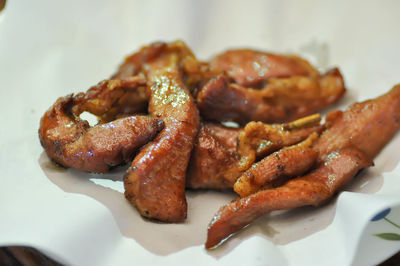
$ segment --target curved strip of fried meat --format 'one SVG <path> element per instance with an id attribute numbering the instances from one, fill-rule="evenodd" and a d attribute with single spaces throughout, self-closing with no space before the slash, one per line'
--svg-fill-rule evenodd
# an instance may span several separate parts
<path id="1" fill-rule="evenodd" d="M 107 172 L 110 168 L 127 162 L 131 160 L 136 150 L 152 139 L 164 126 L 163 121 L 147 116 L 129 116 L 111 120 L 118 115 L 112 107 L 122 99 L 135 95 L 134 91 L 144 83 L 139 79 L 129 80 L 110 80 L 102 82 L 92 88 L 88 92 L 59 98 L 56 102 L 41 118 L 39 132 L 40 141 L 48 156 L 56 162 L 66 167 L 73 167 L 83 171 L 102 173 Z M 79 115 L 84 111 L 89 111 L 106 119 L 112 121 L 91 127 L 86 120 L 80 120 Z M 122 110 L 119 104 L 118 111 Z"/>
<path id="2" fill-rule="evenodd" d="M 137 155 L 124 176 L 125 196 L 131 203 L 135 205 L 141 214 L 146 217 L 166 222 L 181 222 L 186 218 L 187 206 L 185 195 L 186 170 L 199 126 L 199 114 L 191 94 L 183 82 L 179 67 L 183 57 L 192 56 L 181 43 L 173 43 L 168 45 L 160 56 L 146 63 L 146 76 L 150 83 L 149 90 L 150 99 L 149 106 L 149 113 L 154 117 L 162 119 L 165 123 L 165 127 L 156 138 Z"/>

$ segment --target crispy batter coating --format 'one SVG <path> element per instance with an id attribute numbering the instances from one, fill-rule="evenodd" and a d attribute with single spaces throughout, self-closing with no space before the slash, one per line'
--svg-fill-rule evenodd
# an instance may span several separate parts
<path id="1" fill-rule="evenodd" d="M 135 205 L 143 216 L 166 222 L 181 222 L 186 218 L 187 206 L 185 195 L 185 182 L 186 170 L 199 126 L 199 115 L 193 99 L 189 91 L 183 82 L 179 67 L 183 57 L 192 56 L 183 43 L 177 42 L 165 46 L 162 54 L 145 63 L 145 75 L 150 83 L 149 90 L 150 99 L 149 106 L 149 113 L 153 116 L 161 119 L 165 122 L 165 127 L 152 143 L 148 145 L 136 156 L 124 177 L 125 195 L 130 202 Z"/>
<path id="2" fill-rule="evenodd" d="M 238 166 L 239 162 L 239 156 L 236 151 L 237 137 L 241 129 L 228 128 L 212 123 L 202 123 L 197 137 L 188 168 L 187 177 L 187 187 L 194 189 L 230 189 L 243 171 L 240 171 Z"/>
<path id="3" fill-rule="evenodd" d="M 251 121 L 258 121 L 270 123 L 289 121 L 311 114 L 339 100 L 345 92 L 344 81 L 338 69 L 334 69 L 316 78 L 308 76 L 294 76 L 287 78 L 272 78 L 268 79 L 265 86 L 260 89 L 247 88 L 238 84 L 230 83 L 228 78 L 224 75 L 220 75 L 210 80 L 200 91 L 197 96 L 197 103 L 202 116 L 208 119 L 218 121 L 234 121 L 243 125 Z"/>
<path id="4" fill-rule="evenodd" d="M 108 120 L 112 116 L 108 112 L 112 106 L 128 95 L 134 95 L 129 91 L 135 91 L 138 85 L 142 84 L 140 80 L 110 80 L 102 82 L 89 90 L 87 94 L 81 93 L 75 96 L 71 95 L 59 98 L 56 102 L 43 116 L 40 123 L 39 136 L 41 143 L 49 157 L 61 165 L 68 167 L 73 167 L 83 171 L 102 173 L 107 172 L 111 167 L 116 166 L 131 160 L 136 150 L 149 141 L 163 128 L 163 121 L 147 116 L 128 116 L 106 123 L 91 127 L 86 120 L 80 120 L 79 114 L 84 111 L 90 111 Z M 119 115 L 112 110 L 113 116 Z M 123 109 L 122 105 L 119 110 Z"/>

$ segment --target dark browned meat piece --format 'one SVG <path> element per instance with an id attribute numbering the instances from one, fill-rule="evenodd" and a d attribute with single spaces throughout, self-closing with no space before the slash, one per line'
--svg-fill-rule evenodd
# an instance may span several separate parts
<path id="1" fill-rule="evenodd" d="M 165 127 L 152 143 L 148 145 L 136 156 L 124 177 L 125 195 L 130 202 L 135 205 L 143 216 L 167 222 L 181 222 L 186 218 L 187 206 L 185 195 L 185 184 L 186 170 L 199 125 L 199 115 L 193 99 L 189 91 L 183 83 L 179 68 L 181 60 L 186 56 L 192 56 L 182 43 L 173 43 L 165 46 L 159 56 L 145 62 L 144 72 L 150 84 L 149 89 L 150 100 L 149 105 L 149 113 L 153 116 L 161 119 L 165 122 Z"/>
<path id="2" fill-rule="evenodd" d="M 242 198 L 224 206 L 220 209 L 209 224 L 206 248 L 211 248 L 217 245 L 223 240 L 244 227 L 265 213 L 275 210 L 286 210 L 302 206 L 310 205 L 317 206 L 324 202 L 333 196 L 335 192 L 350 180 L 362 168 L 373 165 L 372 161 L 364 154 L 360 151 L 354 148 L 347 148 L 337 152 L 333 152 L 321 166 L 307 175 L 302 177 L 291 180 L 282 186 L 274 189 L 269 189 L 260 191 L 247 197 Z"/>
<path id="3" fill-rule="evenodd" d="M 203 123 L 199 131 L 188 168 L 187 177 L 187 187 L 195 189 L 224 189 L 231 188 L 236 180 L 242 172 L 238 168 L 239 160 L 239 156 L 236 151 L 237 137 L 240 131 L 239 129 L 227 128 L 219 125 L 208 123 Z"/>
<path id="4" fill-rule="evenodd" d="M 266 157 L 260 161 L 254 164 L 245 172 L 238 179 L 234 185 L 234 191 L 240 195 L 240 197 L 245 197 L 257 192 L 260 188 L 264 189 L 271 188 L 278 185 L 287 180 L 287 178 L 293 177 L 301 175 L 310 169 L 316 161 L 318 154 L 311 146 L 314 140 L 318 138 L 317 133 L 314 133 L 304 141 L 298 144 L 284 148 Z"/>
<path id="5" fill-rule="evenodd" d="M 84 111 L 91 111 L 97 115 L 110 118 L 120 114 L 114 112 L 110 115 L 110 107 L 128 95 L 133 95 L 136 87 L 143 84 L 137 80 L 107 80 L 89 90 L 87 94 L 81 93 L 75 96 L 71 95 L 59 98 L 55 104 L 45 113 L 40 122 L 39 135 L 40 141 L 48 156 L 58 163 L 66 167 L 73 167 L 83 171 L 103 173 L 108 171 L 111 167 L 116 166 L 131 160 L 135 151 L 153 138 L 163 127 L 163 121 L 147 116 L 128 116 L 103 124 L 90 127 L 88 122 L 79 118 L 80 113 Z"/>
<path id="6" fill-rule="evenodd" d="M 229 50 L 215 57 L 211 62 L 211 68 L 216 71 L 223 71 L 227 73 L 228 77 L 234 80 L 238 84 L 244 86 L 258 86 L 267 79 L 272 78 L 284 78 L 294 76 L 318 76 L 318 71 L 314 68 L 305 60 L 296 56 L 279 55 L 248 49 L 236 49 L 234 50 Z"/>
<path id="7" fill-rule="evenodd" d="M 234 121 L 242 125 L 252 121 L 259 121 L 269 123 L 289 121 L 302 117 L 315 112 L 339 100 L 345 91 L 344 82 L 342 77 L 338 69 L 334 69 L 317 78 L 305 76 L 295 76 L 288 78 L 271 78 L 263 88 L 259 89 L 246 88 L 238 84 L 230 83 L 227 77 L 222 75 L 216 77 L 208 82 L 200 91 L 197 96 L 198 106 L 202 116 L 208 119 L 218 121 Z"/>

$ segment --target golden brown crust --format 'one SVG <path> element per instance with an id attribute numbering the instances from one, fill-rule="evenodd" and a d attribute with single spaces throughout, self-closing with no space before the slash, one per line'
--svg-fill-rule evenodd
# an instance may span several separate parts
<path id="1" fill-rule="evenodd" d="M 317 137 L 317 133 L 313 133 L 309 138 L 301 143 L 284 148 L 264 158 L 260 161 L 254 164 L 240 176 L 234 185 L 234 191 L 240 195 L 240 197 L 245 197 L 257 192 L 260 189 L 265 189 L 274 187 L 285 182 L 289 178 L 299 176 L 309 170 L 314 164 L 318 156 L 318 154 L 311 146 L 313 142 Z"/>
<path id="2" fill-rule="evenodd" d="M 241 162 L 240 166 L 243 171 L 249 169 L 256 159 L 260 159 L 284 147 L 296 144 L 308 138 L 312 133 L 321 133 L 325 127 L 321 125 L 318 122 L 308 125 L 304 125 L 294 129 L 286 129 L 285 124 L 266 124 L 259 122 L 251 122 L 246 125 L 238 137 L 238 152 L 241 158 Z"/>

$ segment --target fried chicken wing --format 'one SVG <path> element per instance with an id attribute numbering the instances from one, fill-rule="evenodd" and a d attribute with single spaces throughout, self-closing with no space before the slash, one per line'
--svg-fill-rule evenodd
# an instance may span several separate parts
<path id="1" fill-rule="evenodd" d="M 313 146 L 314 151 L 318 152 L 317 165 L 309 174 L 291 180 L 282 186 L 274 189 L 261 190 L 249 196 L 242 198 L 224 206 L 219 210 L 210 223 L 208 230 L 208 236 L 205 248 L 211 248 L 235 232 L 239 230 L 263 214 L 275 210 L 285 210 L 307 205 L 318 205 L 323 203 L 333 196 L 337 192 L 363 168 L 372 165 L 371 159 L 378 153 L 400 128 L 400 84 L 387 93 L 375 99 L 353 104 L 345 112 L 337 111 L 330 113 L 327 118 L 327 128 Z"/>
<path id="2" fill-rule="evenodd" d="M 89 111 L 108 120 L 118 115 L 111 107 L 125 97 L 135 94 L 135 90 L 143 84 L 142 80 L 133 78 L 125 80 L 107 80 L 89 89 L 87 93 L 82 93 L 59 98 L 53 106 L 42 117 L 39 130 L 39 138 L 48 156 L 61 165 L 68 167 L 73 167 L 83 171 L 102 173 L 107 172 L 111 167 L 116 166 L 131 160 L 135 151 L 153 138 L 164 126 L 163 121 L 147 116 L 131 116 L 120 118 L 116 120 L 91 127 L 86 120 L 80 120 L 79 115 L 84 111 Z M 123 110 L 122 105 L 117 111 Z"/>
<path id="3" fill-rule="evenodd" d="M 124 176 L 125 196 L 139 211 L 143 216 L 167 222 L 181 222 L 186 218 L 187 206 L 185 195 L 185 182 L 186 170 L 199 125 L 199 115 L 193 99 L 189 91 L 183 82 L 179 67 L 182 59 L 186 56 L 191 56 L 182 43 L 173 43 L 165 46 L 162 54 L 145 62 L 144 72 L 150 84 L 149 89 L 150 100 L 149 105 L 149 113 L 153 116 L 161 119 L 165 122 L 165 127 L 152 143 L 146 146 L 135 158 Z"/>
<path id="4" fill-rule="evenodd" d="M 345 91 L 343 78 L 338 69 L 334 69 L 316 78 L 307 76 L 295 76 L 287 78 L 272 78 L 268 79 L 265 86 L 260 89 L 247 88 L 235 83 L 230 83 L 228 78 L 224 75 L 220 75 L 210 80 L 200 91 L 197 96 L 198 106 L 202 116 L 208 119 L 216 121 L 234 121 L 243 125 L 251 121 L 258 121 L 270 123 L 289 121 L 311 114 L 339 100 Z"/>

